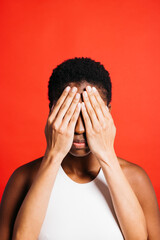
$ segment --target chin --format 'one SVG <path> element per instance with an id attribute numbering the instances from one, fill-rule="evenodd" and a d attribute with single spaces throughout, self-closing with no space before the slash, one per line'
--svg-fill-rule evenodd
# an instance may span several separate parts
<path id="1" fill-rule="evenodd" d="M 81 149 L 71 148 L 69 152 L 69 154 L 70 154 L 76 157 L 81 157 L 86 156 L 91 152 L 89 148 L 82 149 L 84 148 Z"/>

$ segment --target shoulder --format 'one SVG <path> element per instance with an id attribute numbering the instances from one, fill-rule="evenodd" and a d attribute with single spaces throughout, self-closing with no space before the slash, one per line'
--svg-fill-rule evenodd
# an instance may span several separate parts
<path id="1" fill-rule="evenodd" d="M 15 192 L 15 190 L 20 190 L 22 187 L 23 192 L 27 191 L 32 183 L 37 171 L 40 166 L 41 161 L 43 157 L 41 157 L 37 159 L 29 162 L 20 166 L 14 170 L 14 171 L 11 175 L 6 185 L 2 198 L 2 204 L 4 201 L 4 197 L 7 202 L 7 195 L 10 194 L 11 196 L 12 192 L 14 196 L 16 195 Z M 20 192 L 16 194 L 23 194 Z M 10 200 L 11 201 L 12 197 Z"/>
<path id="2" fill-rule="evenodd" d="M 20 167 L 17 167 L 11 175 L 6 186 L 7 187 L 13 183 L 14 181 L 14 184 L 21 185 L 25 184 L 26 186 L 30 187 L 36 174 L 38 169 L 39 169 L 41 161 L 43 157 L 41 157 L 39 158 L 34 160 L 19 166 Z"/>
<path id="3" fill-rule="evenodd" d="M 2 236 L 8 236 L 8 240 L 10 236 L 13 228 L 14 222 L 20 207 L 32 183 L 40 164 L 43 157 L 37 159 L 20 166 L 16 169 L 14 171 L 10 177 L 7 183 L 4 191 L 3 194 L 0 206 L 0 230 L 2 238 L 4 237 Z"/>
<path id="4" fill-rule="evenodd" d="M 144 196 L 149 194 L 150 196 L 156 198 L 154 189 L 151 181 L 148 175 L 144 169 L 140 166 L 134 163 L 128 161 L 118 157 L 120 165 L 126 177 L 140 201 L 142 201 Z M 143 192 L 142 190 L 143 188 Z"/>
<path id="5" fill-rule="evenodd" d="M 147 191 L 151 191 L 153 194 L 154 192 L 153 186 L 149 177 L 146 171 L 140 166 L 134 163 L 128 161 L 118 157 L 120 165 L 127 179 L 131 185 L 136 194 L 141 195 L 142 195 L 142 188 L 143 190 L 145 186 L 145 190 L 147 194 Z M 144 196 L 144 193 L 143 194 Z"/>
<path id="6" fill-rule="evenodd" d="M 118 158 L 119 162 L 124 174 L 125 175 L 133 190 L 143 210 L 146 220 L 148 230 L 149 238 L 150 239 L 158 239 L 160 234 L 160 213 L 158 203 L 156 196 L 156 194 L 151 181 L 148 175 L 144 169 L 138 165 L 125 160 L 121 158 Z"/>
<path id="7" fill-rule="evenodd" d="M 4 193 L 3 195 L 10 190 L 11 192 L 12 187 L 18 187 L 22 186 L 27 188 L 28 187 L 29 187 L 31 183 L 32 185 L 32 181 L 35 176 L 36 173 L 40 165 L 41 161 L 43 157 L 41 157 L 37 159 L 29 162 L 18 167 L 14 170 L 9 179 L 5 188 Z M 2 195 L 2 200 L 3 198 L 3 196 Z M 15 190 L 14 188 L 13 190 Z"/>
<path id="8" fill-rule="evenodd" d="M 11 177 L 11 178 L 13 177 L 19 179 L 19 178 L 23 178 L 24 180 L 28 185 L 29 186 L 31 185 L 38 170 L 40 166 L 41 162 L 43 158 L 43 156 L 41 157 L 36 159 L 20 166 L 14 171 Z"/>
<path id="9" fill-rule="evenodd" d="M 118 158 L 119 162 L 122 169 L 124 173 L 129 181 L 138 181 L 144 179 L 144 177 L 145 177 L 149 178 L 145 170 L 140 166 L 132 162 L 130 162 L 119 157 Z"/>

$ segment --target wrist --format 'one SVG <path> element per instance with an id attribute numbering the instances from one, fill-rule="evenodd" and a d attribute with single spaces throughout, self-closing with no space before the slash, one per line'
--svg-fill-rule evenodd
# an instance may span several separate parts
<path id="1" fill-rule="evenodd" d="M 56 151 L 54 149 L 48 150 L 47 148 L 43 158 L 43 161 L 51 163 L 51 164 L 57 162 L 55 163 L 61 164 L 62 160 L 63 162 L 64 155 L 63 157 L 61 153 Z"/>
<path id="2" fill-rule="evenodd" d="M 107 165 L 109 169 L 117 168 L 118 167 L 119 169 L 120 165 L 118 159 L 115 152 L 114 148 L 112 149 L 111 149 L 102 154 L 101 153 L 99 159 L 98 157 L 99 162 L 102 167 L 105 166 L 107 167 Z"/>
<path id="3" fill-rule="evenodd" d="M 114 161 L 118 159 L 117 158 L 114 148 L 110 148 L 110 149 L 104 152 L 100 152 L 97 158 L 98 158 L 98 160 L 102 161 L 106 161 L 106 162 L 110 161 L 111 158 L 113 162 L 114 159 Z"/>

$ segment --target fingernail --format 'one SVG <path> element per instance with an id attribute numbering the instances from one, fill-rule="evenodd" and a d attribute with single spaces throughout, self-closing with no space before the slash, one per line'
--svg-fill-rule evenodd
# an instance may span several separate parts
<path id="1" fill-rule="evenodd" d="M 79 101 L 78 106 L 79 110 L 81 107 L 81 103 Z"/>
<path id="2" fill-rule="evenodd" d="M 80 95 L 81 94 L 77 93 L 75 98 L 78 99 Z"/>
<path id="3" fill-rule="evenodd" d="M 66 89 L 66 91 L 69 91 L 70 90 L 70 86 L 67 86 Z"/>
<path id="4" fill-rule="evenodd" d="M 96 88 L 94 87 L 92 87 L 93 92 L 96 92 Z"/>
<path id="5" fill-rule="evenodd" d="M 87 93 L 88 92 L 84 91 L 84 96 L 87 97 Z"/>
<path id="6" fill-rule="evenodd" d="M 72 90 L 72 92 L 75 92 L 77 88 L 75 87 L 73 87 Z"/>
<path id="7" fill-rule="evenodd" d="M 87 90 L 90 92 L 91 91 L 91 87 L 89 86 L 87 86 Z"/>

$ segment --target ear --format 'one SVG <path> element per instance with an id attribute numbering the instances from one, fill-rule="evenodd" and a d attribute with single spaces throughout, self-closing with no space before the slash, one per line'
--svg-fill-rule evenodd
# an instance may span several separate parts
<path id="1" fill-rule="evenodd" d="M 111 111 L 111 104 L 109 102 L 108 107 L 110 113 Z"/>

